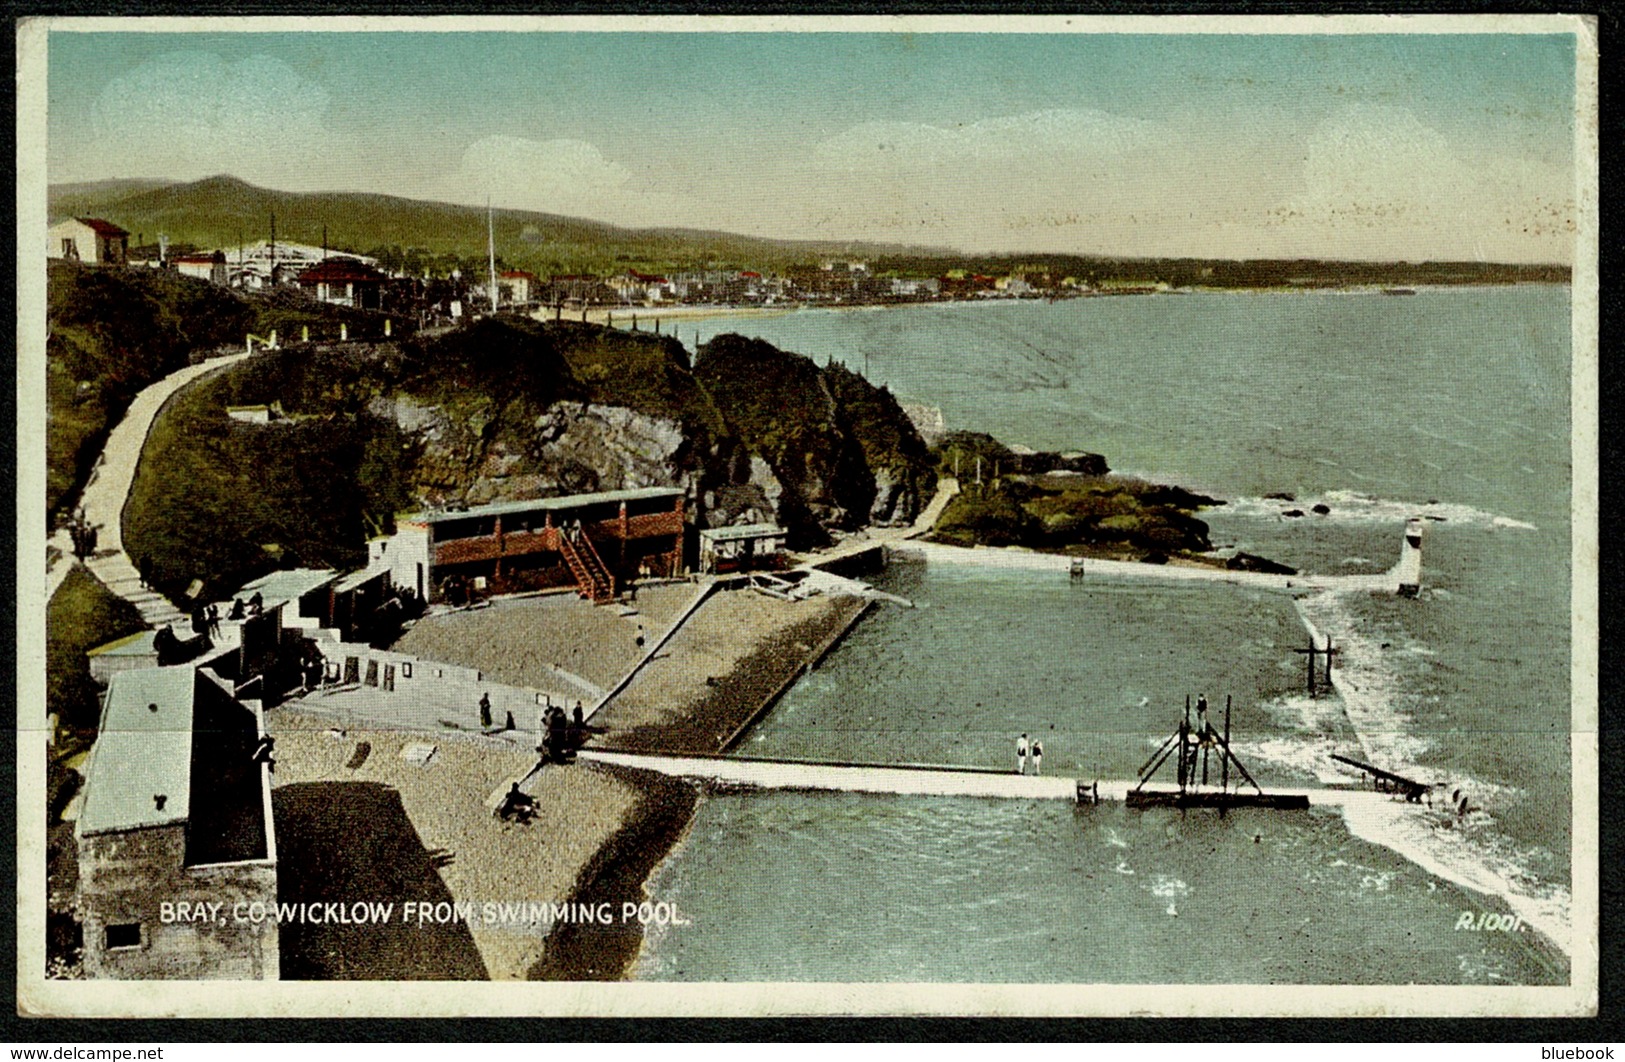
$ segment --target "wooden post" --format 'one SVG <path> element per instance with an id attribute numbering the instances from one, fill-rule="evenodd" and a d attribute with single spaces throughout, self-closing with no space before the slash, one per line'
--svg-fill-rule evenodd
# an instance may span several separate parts
<path id="1" fill-rule="evenodd" d="M 1307 692 L 1312 699 L 1316 696 L 1316 681 L 1315 658 L 1318 652 L 1315 645 L 1312 633 L 1309 637 L 1309 647 L 1305 649 L 1296 649 L 1295 652 L 1306 654 L 1307 666 Z"/>
<path id="2" fill-rule="evenodd" d="M 1228 749 L 1230 733 L 1231 703 L 1231 696 L 1227 694 L 1224 728 L 1224 742 L 1226 749 Z M 1228 756 L 1222 758 L 1221 763 L 1222 788 L 1228 792 Z M 1221 804 L 1221 814 L 1224 808 Z"/>
<path id="3" fill-rule="evenodd" d="M 1188 738 L 1191 734 L 1191 695 L 1185 694 L 1185 718 L 1180 719 L 1180 792 L 1185 792 L 1185 782 L 1191 774 L 1191 768 L 1196 765 L 1196 760 L 1191 753 L 1191 743 Z"/>

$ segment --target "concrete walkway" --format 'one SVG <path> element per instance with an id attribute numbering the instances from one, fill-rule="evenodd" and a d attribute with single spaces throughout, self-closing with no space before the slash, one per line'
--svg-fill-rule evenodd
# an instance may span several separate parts
<path id="1" fill-rule="evenodd" d="M 578 752 L 578 759 L 650 770 L 667 775 L 732 785 L 772 789 L 817 790 L 906 795 L 983 797 L 1007 799 L 1056 799 L 1076 801 L 1077 784 L 1097 785 L 1100 800 L 1123 801 L 1138 781 L 1080 779 L 1062 776 L 1033 776 L 989 769 L 945 766 L 847 764 L 718 757 L 633 754 L 588 748 Z M 1306 796 L 1312 805 L 1343 807 L 1393 799 L 1390 795 L 1356 788 L 1269 788 L 1271 794 Z M 1219 792 L 1219 786 L 1193 787 L 1200 792 Z"/>
<path id="2" fill-rule="evenodd" d="M 187 617 L 163 596 L 143 588 L 136 567 L 125 552 L 122 537 L 122 516 L 146 441 L 158 412 L 179 390 L 204 377 L 219 372 L 248 356 L 246 351 L 217 358 L 183 368 L 142 390 L 132 401 L 123 419 L 114 427 L 77 502 L 88 523 L 97 527 L 98 550 L 85 566 L 114 593 L 133 604 L 151 628 L 184 621 Z M 61 551 L 61 556 L 47 571 L 47 603 L 73 565 L 71 541 L 65 528 L 52 535 L 48 543 Z"/>
<path id="3" fill-rule="evenodd" d="M 900 527 L 872 527 L 850 536 L 835 546 L 801 556 L 802 566 L 821 565 L 883 546 L 892 546 L 910 541 L 931 531 L 950 501 L 960 490 L 959 482 L 951 477 L 941 477 L 938 482 L 936 494 L 911 525 Z"/>
<path id="4" fill-rule="evenodd" d="M 1301 573 L 1290 575 L 1171 564 L 1157 564 L 1072 557 L 1013 548 L 978 547 L 968 548 L 934 543 L 899 541 L 889 545 L 898 554 L 920 557 L 930 563 L 960 564 L 1062 573 L 1078 572 L 1085 578 L 1098 577 L 1149 578 L 1170 581 L 1222 582 L 1278 591 L 1305 592 L 1326 590 L 1396 592 L 1401 582 L 1397 568 L 1378 574 L 1324 575 Z"/>

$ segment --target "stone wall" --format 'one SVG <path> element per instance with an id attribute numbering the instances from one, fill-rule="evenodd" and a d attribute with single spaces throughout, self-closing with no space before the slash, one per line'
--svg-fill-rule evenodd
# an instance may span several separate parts
<path id="1" fill-rule="evenodd" d="M 79 902 L 84 934 L 84 966 L 87 977 L 123 979 L 204 979 L 271 980 L 279 977 L 278 930 L 274 916 L 256 923 L 248 919 L 250 903 L 264 905 L 263 910 L 274 911 L 277 896 L 275 862 L 270 860 L 196 867 L 184 867 L 185 824 L 81 837 L 79 843 Z M 163 903 L 218 904 L 205 920 L 163 921 Z M 107 926 L 139 925 L 139 942 L 132 946 L 107 948 Z"/>

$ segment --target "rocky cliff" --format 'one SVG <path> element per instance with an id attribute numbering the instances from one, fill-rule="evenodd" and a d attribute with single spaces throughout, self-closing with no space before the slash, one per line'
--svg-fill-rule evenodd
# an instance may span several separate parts
<path id="1" fill-rule="evenodd" d="M 702 346 L 693 371 L 753 460 L 747 483 L 772 491 L 777 521 L 790 531 L 792 547 L 805 548 L 828 543 L 830 530 L 851 530 L 874 521 L 912 521 L 935 480 L 925 445 L 893 397 L 839 366 L 822 369 L 808 357 L 780 350 L 763 341 L 725 334 Z"/>

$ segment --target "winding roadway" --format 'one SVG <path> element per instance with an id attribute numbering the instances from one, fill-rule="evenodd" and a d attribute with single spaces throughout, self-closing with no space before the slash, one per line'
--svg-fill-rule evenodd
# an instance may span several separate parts
<path id="1" fill-rule="evenodd" d="M 77 502 L 88 523 L 97 528 L 98 549 L 85 566 L 112 592 L 135 606 L 148 626 L 155 628 L 184 621 L 187 617 L 165 597 L 142 586 L 137 568 L 125 551 L 122 536 L 122 518 L 140 459 L 157 414 L 181 389 L 198 380 L 228 368 L 249 355 L 246 351 L 216 358 L 180 369 L 139 392 L 111 433 Z M 75 563 L 70 536 L 64 527 L 51 535 L 47 544 L 59 551 L 55 564 L 48 563 L 45 601 L 49 601 Z"/>

